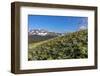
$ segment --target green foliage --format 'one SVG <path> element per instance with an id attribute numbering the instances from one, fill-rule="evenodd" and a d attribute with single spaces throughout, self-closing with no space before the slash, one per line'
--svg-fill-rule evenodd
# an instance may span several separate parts
<path id="1" fill-rule="evenodd" d="M 28 59 L 29 60 L 47 60 L 62 59 L 72 59 L 87 58 L 88 56 L 88 35 L 87 30 L 82 30 L 75 32 L 66 34 L 66 35 L 54 38 L 41 43 L 36 46 L 32 48 L 29 48 Z M 36 44 L 31 44 L 28 46 L 33 46 Z"/>

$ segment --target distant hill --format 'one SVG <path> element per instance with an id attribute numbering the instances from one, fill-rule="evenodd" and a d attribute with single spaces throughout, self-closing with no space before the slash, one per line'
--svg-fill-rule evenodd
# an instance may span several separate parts
<path id="1" fill-rule="evenodd" d="M 28 60 L 47 60 L 62 59 L 77 59 L 84 58 L 88 58 L 88 33 L 87 28 L 86 30 L 82 30 L 71 33 L 66 34 L 68 35 L 60 36 L 44 41 L 39 43 L 39 42 L 35 44 L 29 44 L 29 51 Z"/>

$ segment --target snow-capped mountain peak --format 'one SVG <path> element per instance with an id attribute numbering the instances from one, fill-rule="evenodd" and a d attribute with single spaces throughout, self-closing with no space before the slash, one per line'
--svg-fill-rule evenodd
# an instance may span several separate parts
<path id="1" fill-rule="evenodd" d="M 48 31 L 47 31 L 43 29 L 33 29 L 29 31 L 29 35 L 39 35 L 44 36 L 48 34 Z"/>

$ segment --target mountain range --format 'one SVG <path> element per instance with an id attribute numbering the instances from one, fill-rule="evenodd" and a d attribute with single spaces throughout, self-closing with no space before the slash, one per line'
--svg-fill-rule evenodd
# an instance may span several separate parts
<path id="1" fill-rule="evenodd" d="M 46 30 L 42 29 L 33 29 L 29 31 L 28 34 L 28 41 L 29 43 L 33 43 L 42 41 L 46 40 L 60 36 L 64 35 L 61 33 L 50 32 Z"/>
<path id="2" fill-rule="evenodd" d="M 28 34 L 29 35 L 33 35 L 46 36 L 46 35 L 57 36 L 62 35 L 62 33 L 49 32 L 49 31 L 42 29 L 33 29 L 29 31 Z"/>

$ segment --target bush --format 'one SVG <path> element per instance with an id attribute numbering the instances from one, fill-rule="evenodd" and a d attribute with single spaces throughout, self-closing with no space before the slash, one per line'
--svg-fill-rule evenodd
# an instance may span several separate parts
<path id="1" fill-rule="evenodd" d="M 75 32 L 66 34 L 66 35 L 55 38 L 48 40 L 45 42 L 44 42 L 41 44 L 35 47 L 30 49 L 29 47 L 29 54 L 28 52 L 29 56 L 28 54 L 28 60 L 47 60 L 62 59 L 72 59 L 87 58 L 88 56 L 88 35 L 87 30 L 82 30 Z M 34 44 L 35 45 L 30 45 L 32 46 L 36 45 Z"/>

